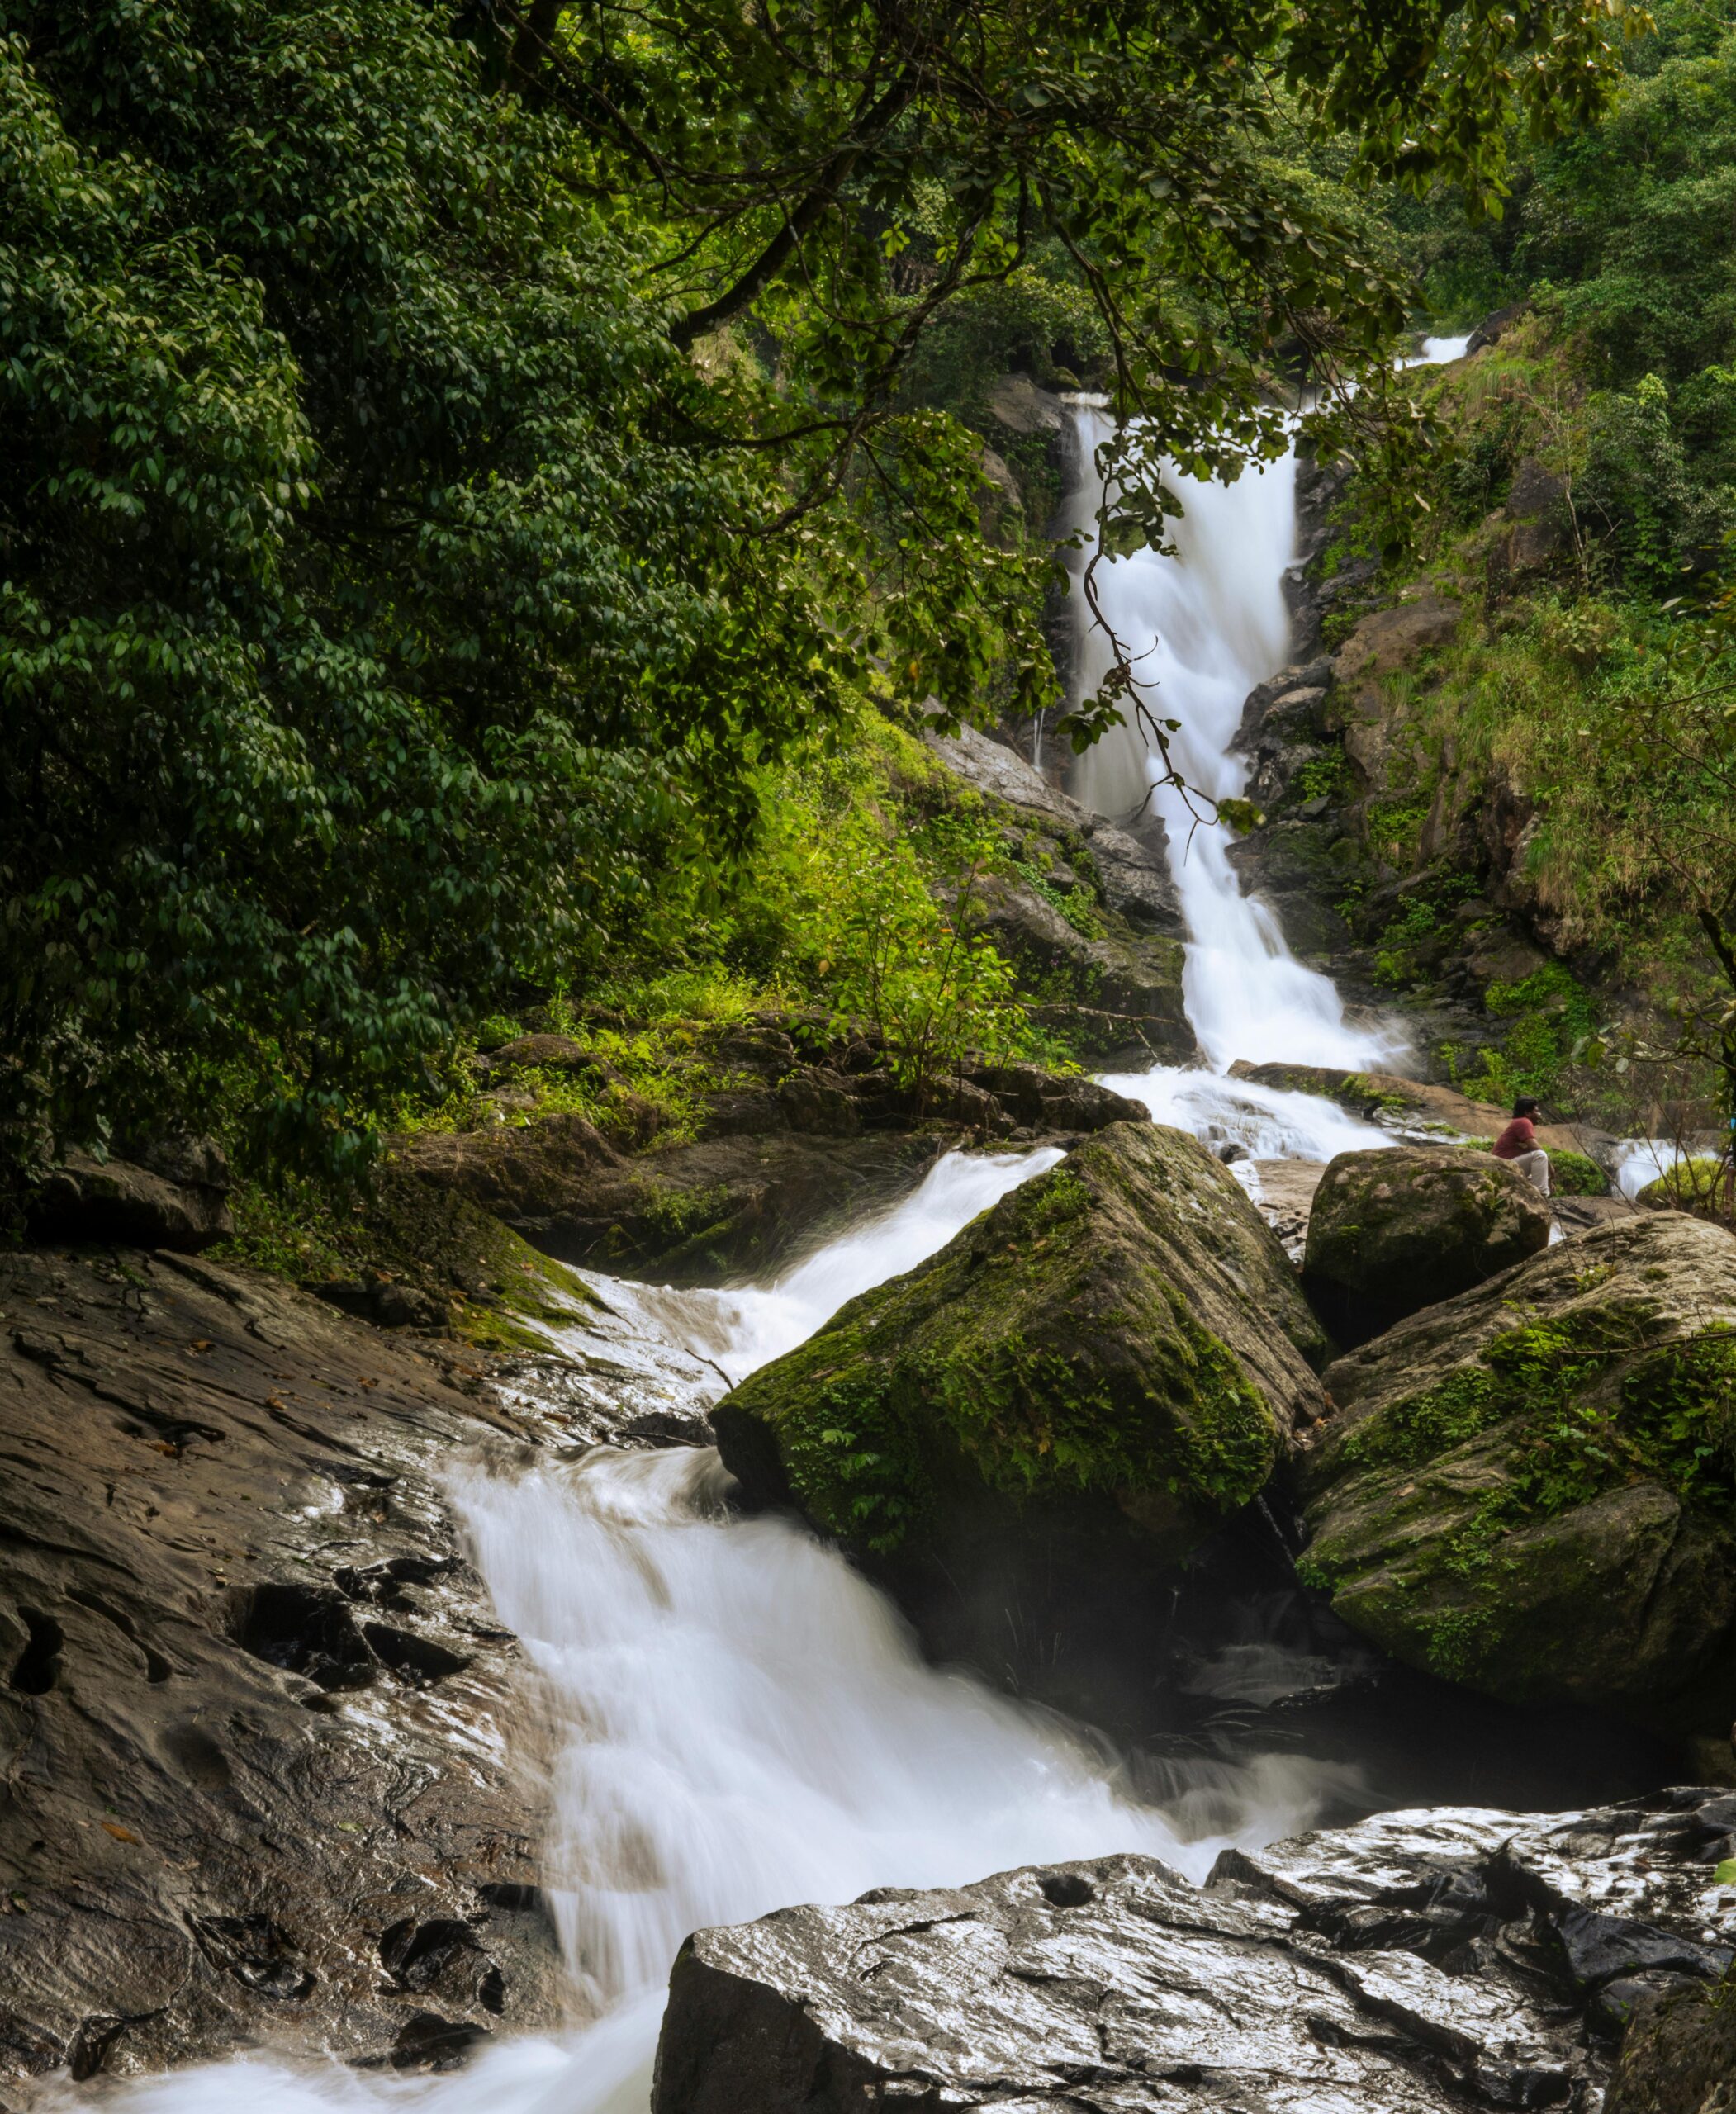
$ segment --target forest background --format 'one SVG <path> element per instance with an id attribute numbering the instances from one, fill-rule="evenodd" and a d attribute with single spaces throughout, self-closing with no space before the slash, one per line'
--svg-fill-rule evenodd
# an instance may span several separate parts
<path id="1" fill-rule="evenodd" d="M 1130 705 L 1125 671 L 1064 712 L 1041 619 L 1055 579 L 1041 448 L 997 484 L 984 456 L 989 391 L 1003 375 L 1106 391 L 1128 415 L 1106 547 L 1161 541 L 1178 500 L 1163 466 L 1230 472 L 1283 448 L 1286 401 L 1325 388 L 1309 446 L 1346 476 L 1337 543 L 1376 600 L 1421 576 L 1482 581 L 1485 524 L 1529 463 L 1566 485 L 1572 563 L 1489 609 L 1430 684 L 1418 774 L 1373 818 L 1384 901 L 1362 924 L 1395 993 L 1418 983 L 1471 875 L 1422 844 L 1431 755 L 1520 776 L 1541 820 L 1526 854 L 1557 960 L 1473 1058 L 1486 1084 L 1595 1097 L 1642 1073 L 1727 1114 L 1736 1072 L 1736 667 L 1725 565 L 1736 513 L 1736 37 L 1728 6 L 1375 4 L 1181 6 L 458 7 L 410 0 L 0 0 L 0 1135 L 13 1216 L 53 1156 L 180 1128 L 216 1135 L 278 1221 L 328 1208 L 403 1126 L 463 1121 L 472 1049 L 581 1018 L 672 1138 L 692 1102 L 700 1029 L 768 1003 L 877 1022 L 907 1064 L 942 1063 L 961 1047 L 1068 1059 L 956 908 L 976 879 L 1019 855 L 927 761 L 923 729 L 1048 714 L 1079 746 Z M 1416 329 L 1461 326 L 1517 311 L 1473 382 L 1393 372 Z"/>

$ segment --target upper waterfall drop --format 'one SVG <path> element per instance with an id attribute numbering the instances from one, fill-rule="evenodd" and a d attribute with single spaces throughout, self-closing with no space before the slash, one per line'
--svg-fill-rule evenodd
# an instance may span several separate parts
<path id="1" fill-rule="evenodd" d="M 1132 662 L 1136 689 L 1152 716 L 1182 723 L 1171 741 L 1174 762 L 1188 784 L 1214 800 L 1242 794 L 1247 765 L 1231 749 L 1249 693 L 1283 666 L 1291 639 L 1283 575 L 1296 557 L 1296 458 L 1293 452 L 1231 484 L 1179 477 L 1186 512 L 1174 526 L 1174 557 L 1147 551 L 1101 562 L 1094 584 L 1103 613 Z M 1163 818 L 1188 934 L 1184 993 L 1189 1017 L 1212 1069 L 1221 1073 L 1238 1059 L 1364 1068 L 1391 1062 L 1403 1045 L 1392 1031 L 1351 1026 L 1331 980 L 1294 960 L 1270 909 L 1243 893 L 1224 827 L 1197 818 L 1174 786 L 1159 783 L 1156 764 L 1141 728 L 1131 718 L 1078 761 L 1070 789 L 1096 811 L 1121 819 L 1147 803 Z M 1093 691 L 1113 663 L 1109 640 L 1088 610 L 1079 581 L 1096 548 L 1096 516 L 1103 486 L 1096 467 L 1098 448 L 1114 437 L 1112 420 L 1082 402 L 1073 409 L 1083 474 L 1068 503 L 1068 526 L 1084 546 L 1071 562 L 1075 696 Z"/>

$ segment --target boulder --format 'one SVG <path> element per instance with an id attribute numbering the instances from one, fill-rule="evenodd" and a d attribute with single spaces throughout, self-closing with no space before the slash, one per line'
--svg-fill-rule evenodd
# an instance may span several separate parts
<path id="1" fill-rule="evenodd" d="M 1195 1054 L 1198 1044 L 1188 1020 L 1183 984 L 1186 954 L 1183 942 L 1154 931 L 1131 936 L 1106 931 L 1093 938 L 1080 931 L 1045 898 L 1022 882 L 990 875 L 976 882 L 969 921 L 972 930 L 984 936 L 1013 965 L 1022 991 L 1035 1002 L 1036 1015 L 1065 1027 L 1078 1047 L 1098 1056 L 1150 1053 L 1169 1061 L 1183 1061 Z"/>
<path id="2" fill-rule="evenodd" d="M 117 1157 L 102 1163 L 76 1151 L 49 1172 L 30 1202 L 28 1224 L 36 1239 L 66 1242 L 123 1244 L 195 1253 L 233 1235 L 235 1227 L 227 1200 L 228 1177 L 221 1152 L 206 1140 L 178 1140 L 153 1154 L 161 1168 Z"/>
<path id="3" fill-rule="evenodd" d="M 972 1083 L 992 1093 L 1022 1126 L 1046 1131 L 1091 1133 L 1117 1122 L 1149 1121 L 1146 1107 L 1088 1078 L 1053 1074 L 1030 1064 L 1007 1064 L 980 1068 L 970 1074 Z"/>
<path id="4" fill-rule="evenodd" d="M 1086 826 L 1089 846 L 1108 907 L 1124 917 L 1132 927 L 1159 931 L 1177 940 L 1186 937 L 1185 918 L 1169 863 L 1167 832 L 1160 817 L 1149 813 L 1122 826 L 1094 818 Z"/>
<path id="5" fill-rule="evenodd" d="M 1169 870 L 1166 834 L 1160 818 L 1146 815 L 1118 824 L 1098 815 L 1062 791 L 1013 748 L 967 725 L 957 736 L 928 735 L 928 744 L 954 775 L 1038 837 L 1055 887 L 1075 890 L 1089 911 L 1082 931 L 1045 893 L 1011 875 L 986 875 L 975 884 L 970 923 L 1012 964 L 1039 1017 L 1062 1026 L 1076 1048 L 1100 1057 L 1147 1055 L 1183 1063 L 1198 1054 L 1183 995 L 1184 918 Z"/>
<path id="6" fill-rule="evenodd" d="M 1715 1227 L 1679 1216 L 1643 1215 L 1577 1234 L 1473 1292 L 1422 1311 L 1327 1369 L 1335 1415 L 1311 1436 L 1299 1467 L 1308 1545 L 1299 1569 L 1344 1621 L 1402 1661 L 1517 1704 L 1575 1703 L 1604 1709 L 1675 1734 L 1724 1733 L 1736 1717 L 1736 1243 Z"/>
<path id="7" fill-rule="evenodd" d="M 1094 819 L 1091 812 L 1051 782 L 1014 748 L 967 724 L 956 736 L 929 732 L 924 737 L 928 746 L 955 775 L 978 793 L 1013 808 L 1026 821 L 1050 832 L 1086 833 Z"/>
<path id="8" fill-rule="evenodd" d="M 968 725 L 955 737 L 931 733 L 926 739 L 951 771 L 977 792 L 1011 808 L 1019 822 L 1065 845 L 1085 847 L 1107 908 L 1136 927 L 1150 927 L 1180 939 L 1186 927 L 1169 865 L 1168 834 L 1161 816 L 1148 812 L 1116 822 L 1086 807 L 1051 782 L 1015 749 Z"/>
<path id="9" fill-rule="evenodd" d="M 804 1067 L 791 1073 L 779 1088 L 777 1097 L 792 1130 L 818 1135 L 843 1137 L 857 1135 L 862 1128 L 861 1107 L 848 1079 L 823 1067 Z"/>
<path id="10" fill-rule="evenodd" d="M 1288 942 L 1306 957 L 1340 955 L 1350 944 L 1350 928 L 1335 903 L 1343 895 L 1348 871 L 1346 856 L 1355 849 L 1336 821 L 1326 813 L 1330 803 L 1323 799 L 1307 803 L 1297 814 L 1268 822 L 1231 847 L 1230 860 L 1248 890 L 1260 896 L 1277 916 Z"/>
<path id="11" fill-rule="evenodd" d="M 1468 1290 L 1546 1247 L 1552 1221 L 1547 1202 L 1527 1178 L 1485 1154 L 1455 1149 L 1396 1147 L 1343 1153 L 1330 1161 L 1313 1196 L 1303 1262 L 1304 1287 L 1330 1330 L 1343 1344 L 1360 1344 L 1416 1311 Z"/>
<path id="12" fill-rule="evenodd" d="M 1010 374 L 998 380 L 989 395 L 989 407 L 994 418 L 1013 432 L 1026 436 L 1044 432 L 1059 433 L 1066 423 L 1066 408 L 1060 400 L 1023 374 Z"/>
<path id="13" fill-rule="evenodd" d="M 1024 2114 L 1065 2106 L 1117 2114 L 1444 2114 L 1464 2107 L 1590 2107 L 1607 2071 L 1607 2042 L 1587 2035 L 1620 1984 L 1703 1985 L 1730 1960 L 1732 1917 L 1700 1851 L 1705 1794 L 1687 1792 L 1630 1807 L 1555 1817 L 1472 1811 L 1397 1814 L 1249 1853 L 1226 1852 L 1202 1890 L 1152 1857 L 1124 1855 L 1011 1871 L 970 1886 L 918 1892 L 878 1888 L 850 1907 L 785 1908 L 752 1925 L 697 1932 L 676 1956 L 657 2061 L 652 2114 L 839 2114 L 891 2106 Z"/>
<path id="14" fill-rule="evenodd" d="M 1008 1136 L 1019 1126 L 996 1095 L 977 1079 L 946 1075 L 933 1082 L 926 1091 L 923 1105 L 926 1116 L 959 1124 L 971 1131 L 979 1140 Z"/>
<path id="15" fill-rule="evenodd" d="M 1344 752 L 1355 766 L 1365 792 L 1383 795 L 1410 784 L 1418 756 L 1416 718 L 1404 685 L 1390 685 L 1387 678 L 1410 669 L 1423 655 L 1449 646 L 1458 636 L 1463 613 L 1459 604 L 1424 593 L 1364 617 L 1340 649 L 1333 662 L 1333 685 L 1321 721 L 1325 732 L 1342 733 Z"/>
<path id="16" fill-rule="evenodd" d="M 1463 613 L 1459 604 L 1424 594 L 1366 616 L 1355 628 L 1335 658 L 1332 671 L 1335 688 L 1354 696 L 1368 684 L 1404 668 L 1425 652 L 1449 644 L 1456 638 Z"/>
<path id="17" fill-rule="evenodd" d="M 865 1212 L 894 1203 L 915 1186 L 949 1141 L 937 1132 L 843 1136 L 749 1130 L 628 1157 L 615 1151 L 582 1116 L 553 1113 L 523 1124 L 462 1133 L 420 1133 L 401 1142 L 397 1162 L 433 1185 L 466 1196 L 551 1257 L 622 1275 L 653 1273 L 666 1282 L 714 1282 L 733 1275 L 762 1274 Z"/>
<path id="18" fill-rule="evenodd" d="M 1549 471 L 1534 457 L 1527 457 L 1516 467 L 1503 514 L 1512 525 L 1490 554 L 1491 582 L 1497 592 L 1516 578 L 1544 571 L 1573 549 L 1576 536 L 1570 487 L 1565 477 Z"/>
<path id="19" fill-rule="evenodd" d="M 522 1439 L 519 1420 L 447 1383 L 429 1361 L 267 1277 L 165 1253 L 64 1255 L 36 1250 L 0 1258 L 0 1443 L 10 1464 L 0 1562 L 0 2088 L 66 2065 L 75 2080 L 159 2069 L 270 2041 L 287 2052 L 391 2064 L 404 2060 L 429 2015 L 460 2041 L 556 2024 L 567 1984 L 529 1851 L 541 1826 L 539 1782 L 508 1761 L 517 1650 L 467 1562 L 444 1490 L 453 1458 L 483 1439 Z"/>
<path id="20" fill-rule="evenodd" d="M 524 1069 L 549 1069 L 577 1074 L 595 1074 L 605 1078 L 618 1077 L 611 1065 L 565 1034 L 534 1033 L 519 1036 L 477 1059 L 477 1069 L 486 1074 L 504 1076 Z"/>
<path id="21" fill-rule="evenodd" d="M 1112 1126 L 984 1214 L 930 1261 L 850 1302 L 807 1344 L 748 1378 L 714 1415 L 724 1461 L 756 1502 L 795 1501 L 821 1530 L 903 1571 L 931 1563 L 965 1573 L 992 1544 L 1103 1548 L 1131 1537 L 1155 1562 L 1178 1560 L 1260 1490 L 1297 1423 L 1319 1414 L 1320 1392 L 1309 1363 L 1323 1346 L 1282 1251 L 1233 1178 L 1190 1135 L 1145 1121 Z"/>

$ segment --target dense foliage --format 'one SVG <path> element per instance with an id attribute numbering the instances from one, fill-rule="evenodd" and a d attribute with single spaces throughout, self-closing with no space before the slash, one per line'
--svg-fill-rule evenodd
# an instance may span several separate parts
<path id="1" fill-rule="evenodd" d="M 353 1161 L 373 1114 L 510 985 L 589 974 L 699 845 L 721 857 L 749 842 L 762 769 L 826 728 L 851 680 L 949 718 L 1050 693 L 1037 617 L 1043 560 L 980 534 L 977 443 L 935 405 L 915 358 L 936 318 L 1004 288 L 1078 316 L 1128 401 L 1151 414 L 1121 500 L 1129 535 L 1162 533 L 1155 451 L 1223 458 L 1277 444 L 1264 364 L 1286 346 L 1348 370 L 1380 354 L 1405 292 L 1358 214 L 1283 146 L 1331 133 L 1346 172 L 1492 190 L 1509 113 L 1544 132 L 1595 104 L 1613 64 L 1603 0 L 1552 0 L 1519 18 L 1487 0 L 1333 0 L 1303 17 L 1272 5 L 1043 8 L 842 4 L 764 10 L 446 9 L 411 0 L 2 0 L 0 18 L 0 429 L 10 472 L 0 504 L 0 1032 L 10 1155 L 239 1107 L 271 1150 Z"/>
<path id="2" fill-rule="evenodd" d="M 1518 158 L 1511 201 L 1501 218 L 1468 229 L 1449 198 L 1396 206 L 1395 218 L 1422 252 L 1431 307 L 1467 326 L 1501 306 L 1530 301 L 1572 350 L 1577 399 L 1571 406 L 1587 530 L 1613 565 L 1659 592 L 1686 566 L 1704 566 L 1736 521 L 1736 27 L 1729 5 L 1662 0 L 1653 30 L 1627 51 L 1627 77 L 1607 116 L 1595 127 Z"/>

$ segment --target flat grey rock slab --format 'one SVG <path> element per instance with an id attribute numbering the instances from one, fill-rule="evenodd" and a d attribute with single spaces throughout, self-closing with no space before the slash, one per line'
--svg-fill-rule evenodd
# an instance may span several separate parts
<path id="1" fill-rule="evenodd" d="M 1467 2107 L 1596 2108 L 1620 2021 L 1610 1992 L 1644 1993 L 1721 1974 L 1736 1936 L 1736 1891 L 1718 1886 L 1714 1862 L 1736 1808 L 1728 1794 L 1667 1793 L 1652 1805 L 1542 1818 L 1477 1811 L 1396 1814 L 1252 1853 L 1226 1853 L 1202 1889 L 1149 1857 L 1127 1856 L 1013 1871 L 959 1889 L 874 1892 L 847 1908 L 791 1908 L 744 1927 L 697 1933 L 676 1960 L 658 2059 L 653 2114 L 838 2114 L 870 2109 L 1099 2114 L 1439 2114 Z"/>

